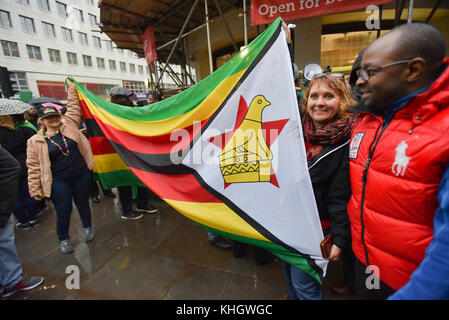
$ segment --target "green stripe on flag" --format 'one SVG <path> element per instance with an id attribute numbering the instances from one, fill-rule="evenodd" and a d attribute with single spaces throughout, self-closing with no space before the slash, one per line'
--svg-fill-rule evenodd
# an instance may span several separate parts
<path id="1" fill-rule="evenodd" d="M 269 251 L 280 258 L 280 259 L 301 270 L 306 273 L 312 277 L 321 284 L 323 279 L 320 276 L 309 264 L 306 257 L 303 256 L 298 253 L 294 253 L 279 245 L 275 243 L 246 237 L 234 234 L 228 233 L 224 231 L 212 228 L 192 220 L 194 222 L 200 226 L 212 232 L 219 234 L 223 236 L 234 240 L 263 248 Z"/>

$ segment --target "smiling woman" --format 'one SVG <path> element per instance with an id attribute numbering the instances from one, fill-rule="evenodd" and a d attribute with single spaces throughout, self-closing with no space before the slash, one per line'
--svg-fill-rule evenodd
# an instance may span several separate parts
<path id="1" fill-rule="evenodd" d="M 320 74 L 313 78 L 302 100 L 301 115 L 309 171 L 324 235 L 332 233 L 333 237 L 333 242 L 328 260 L 333 261 L 339 260 L 345 250 L 345 257 L 352 258 L 352 252 L 349 243 L 349 222 L 346 210 L 346 205 L 350 196 L 349 174 L 348 143 L 354 119 L 346 110 L 356 104 L 351 97 L 348 87 L 341 77 L 334 77 L 329 74 Z M 284 272 L 289 290 L 288 299 L 323 299 L 319 284 L 299 270 L 283 262 Z"/>
<path id="2" fill-rule="evenodd" d="M 42 195 L 52 200 L 56 211 L 56 229 L 62 253 L 69 253 L 74 251 L 69 241 L 70 216 L 72 211 L 72 199 L 77 207 L 82 223 L 86 243 L 93 240 L 94 234 L 91 228 L 91 212 L 89 202 L 89 193 L 91 178 L 91 170 L 94 166 L 93 156 L 87 139 L 80 131 L 81 114 L 78 108 L 74 107 L 73 103 L 69 103 L 63 124 L 62 117 L 57 108 L 52 106 L 46 106 L 39 109 L 38 114 L 38 121 L 43 125 L 38 133 L 29 139 L 27 145 L 27 160 L 29 193 L 35 200 L 40 200 Z M 69 93 L 76 94 L 73 87 Z"/>

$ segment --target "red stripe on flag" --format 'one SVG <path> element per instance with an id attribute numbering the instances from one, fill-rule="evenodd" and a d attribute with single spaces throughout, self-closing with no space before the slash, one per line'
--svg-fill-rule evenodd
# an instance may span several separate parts
<path id="1" fill-rule="evenodd" d="M 134 174 L 154 192 L 160 197 L 166 199 L 180 201 L 206 203 L 220 203 L 222 202 L 202 187 L 192 174 L 184 174 L 174 175 L 154 173 L 144 171 L 133 168 L 130 167 Z"/>
<path id="2" fill-rule="evenodd" d="M 93 154 L 96 155 L 108 154 L 112 153 L 116 153 L 116 151 L 112 145 L 106 137 L 89 137 L 89 140 Z"/>
<path id="3" fill-rule="evenodd" d="M 137 136 L 124 131 L 118 130 L 112 126 L 104 123 L 94 116 L 93 117 L 103 132 L 109 140 L 126 147 L 127 150 L 149 154 L 167 154 L 174 153 L 189 147 L 193 137 L 201 132 L 201 127 L 209 120 L 207 119 L 197 125 L 192 126 L 164 135 L 148 137 L 142 136 Z M 174 141 L 170 141 L 170 139 L 174 140 L 175 138 L 179 140 Z"/>

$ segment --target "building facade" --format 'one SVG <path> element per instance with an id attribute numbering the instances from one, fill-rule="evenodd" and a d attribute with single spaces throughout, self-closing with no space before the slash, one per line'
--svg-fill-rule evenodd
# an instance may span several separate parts
<path id="1" fill-rule="evenodd" d="M 72 76 L 94 93 L 105 98 L 109 89 L 114 86 L 123 86 L 137 92 L 146 92 L 145 79 L 149 78 L 149 70 L 145 59 L 139 58 L 131 51 L 114 48 L 115 44 L 104 34 L 100 30 L 97 24 L 100 12 L 97 6 L 97 0 L 0 0 L 0 65 L 7 68 L 13 81 L 13 89 L 20 91 L 31 91 L 33 97 L 45 96 L 66 100 L 64 81 L 67 76 Z M 172 79 L 165 75 L 161 81 L 163 86 L 168 87 L 175 86 Z"/>

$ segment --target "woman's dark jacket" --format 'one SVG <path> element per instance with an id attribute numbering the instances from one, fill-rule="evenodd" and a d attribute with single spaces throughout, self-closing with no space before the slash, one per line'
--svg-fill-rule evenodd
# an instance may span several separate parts
<path id="1" fill-rule="evenodd" d="M 309 171 L 311 179 L 319 214 L 321 220 L 331 220 L 331 231 L 334 236 L 334 243 L 341 249 L 345 248 L 350 242 L 350 226 L 347 211 L 347 205 L 351 194 L 351 190 L 349 176 L 349 140 L 333 145 L 325 146 L 320 154 L 315 157 L 313 161 L 309 166 Z"/>

